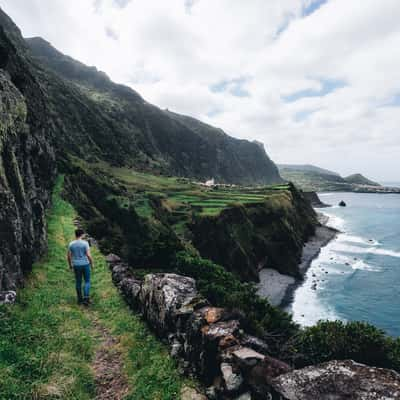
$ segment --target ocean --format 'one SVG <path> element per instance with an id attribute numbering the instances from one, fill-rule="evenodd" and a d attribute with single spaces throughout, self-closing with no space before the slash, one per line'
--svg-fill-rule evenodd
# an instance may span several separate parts
<path id="1" fill-rule="evenodd" d="M 296 289 L 293 301 L 288 310 L 297 322 L 303 325 L 311 325 L 321 319 L 338 319 L 346 321 L 356 320 L 368 322 L 382 329 L 391 336 L 400 336 L 400 194 L 319 193 L 321 201 L 335 206 L 318 210 L 329 216 L 328 225 L 340 230 L 338 237 L 321 250 L 320 254 L 312 263 L 306 274 L 304 283 Z M 341 200 L 346 201 L 347 207 L 337 207 Z"/>

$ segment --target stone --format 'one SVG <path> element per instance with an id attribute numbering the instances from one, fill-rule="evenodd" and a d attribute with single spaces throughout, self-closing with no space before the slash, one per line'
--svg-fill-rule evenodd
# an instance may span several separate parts
<path id="1" fill-rule="evenodd" d="M 0 292 L 0 304 L 11 304 L 15 303 L 16 299 L 16 292 L 14 291 L 2 291 L 4 292 Z"/>
<path id="2" fill-rule="evenodd" d="M 203 334 L 210 340 L 220 339 L 227 336 L 235 336 L 239 329 L 240 323 L 236 320 L 232 320 L 230 321 L 219 322 L 209 325 L 205 326 L 202 330 Z"/>
<path id="3" fill-rule="evenodd" d="M 223 308 L 213 307 L 207 307 L 204 311 L 204 317 L 208 324 L 211 324 L 217 322 L 221 319 L 224 310 Z"/>
<path id="4" fill-rule="evenodd" d="M 241 340 L 241 344 L 246 347 L 248 347 L 264 355 L 268 353 L 269 349 L 268 345 L 262 340 L 261 339 L 251 335 L 245 334 L 244 334 Z"/>
<path id="5" fill-rule="evenodd" d="M 217 392 L 215 387 L 213 386 L 211 386 L 207 388 L 206 391 L 207 398 L 210 400 L 216 400 L 217 398 Z"/>
<path id="6" fill-rule="evenodd" d="M 234 369 L 231 364 L 225 363 L 221 363 L 220 367 L 225 385 L 227 391 L 230 392 L 237 391 L 240 387 L 243 382 L 243 378 L 239 371 L 235 372 Z"/>
<path id="7" fill-rule="evenodd" d="M 265 356 L 257 352 L 250 348 L 244 347 L 242 347 L 237 350 L 233 351 L 233 355 L 236 359 L 240 365 L 247 367 L 251 367 L 255 366 L 258 362 L 265 360 Z"/>
<path id="8" fill-rule="evenodd" d="M 169 273 L 161 274 L 150 274 L 146 276 L 141 288 L 139 296 L 142 312 L 145 317 L 156 331 L 164 334 L 176 331 L 178 323 L 182 327 L 187 319 L 194 311 L 199 298 L 194 279 L 176 274 Z"/>
<path id="9" fill-rule="evenodd" d="M 207 397 L 195 389 L 187 386 L 185 386 L 181 389 L 180 398 L 182 400 L 207 400 Z"/>
<path id="10" fill-rule="evenodd" d="M 332 361 L 313 366 L 307 367 L 284 374 L 279 376 L 273 380 L 272 385 L 276 392 L 285 399 L 290 400 L 314 400 L 318 399 L 325 400 L 347 399 L 356 400 L 391 400 L 400 399 L 400 374 L 390 370 L 366 366 L 355 362 L 351 360 L 343 361 Z"/>
<path id="11" fill-rule="evenodd" d="M 114 264 L 119 263 L 122 261 L 120 257 L 119 256 L 112 253 L 109 253 L 105 258 L 106 262 L 110 264 Z"/>

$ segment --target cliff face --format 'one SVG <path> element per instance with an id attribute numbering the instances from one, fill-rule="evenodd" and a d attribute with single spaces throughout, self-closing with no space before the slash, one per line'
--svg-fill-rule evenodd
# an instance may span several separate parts
<path id="1" fill-rule="evenodd" d="M 32 74 L 29 65 L 25 60 L 23 43 L 19 39 L 20 32 L 5 15 L 0 12 L 0 175 L 0 291 L 14 289 L 22 280 L 23 274 L 30 269 L 33 261 L 41 255 L 46 246 L 45 211 L 49 203 L 50 195 L 56 172 L 55 157 L 49 139 L 52 135 L 51 126 L 47 117 L 45 99 L 39 84 Z"/>
<path id="2" fill-rule="evenodd" d="M 201 217 L 196 219 L 191 227 L 193 234 L 193 244 L 199 251 L 202 257 L 208 258 L 240 276 L 244 280 L 258 280 L 258 271 L 262 268 L 273 268 L 281 273 L 293 276 L 299 276 L 298 266 L 304 242 L 313 234 L 316 224 L 316 214 L 310 205 L 294 186 L 290 186 L 290 190 L 275 195 L 262 204 L 238 206 L 224 210 L 219 216 Z"/>

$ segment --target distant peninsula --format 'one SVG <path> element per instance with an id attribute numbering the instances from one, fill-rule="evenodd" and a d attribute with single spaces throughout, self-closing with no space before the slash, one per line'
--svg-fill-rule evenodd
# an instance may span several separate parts
<path id="1" fill-rule="evenodd" d="M 279 164 L 278 166 L 281 177 L 286 180 L 292 182 L 298 187 L 304 191 L 309 192 L 338 191 L 345 192 L 374 193 L 400 193 L 400 188 L 383 186 L 367 178 L 360 173 L 356 173 L 346 177 L 342 177 L 339 173 L 312 165 L 306 164 L 302 165 L 298 164 Z"/>

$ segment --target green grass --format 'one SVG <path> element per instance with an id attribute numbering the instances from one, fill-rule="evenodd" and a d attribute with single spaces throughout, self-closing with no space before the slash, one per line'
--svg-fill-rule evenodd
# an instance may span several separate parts
<path id="1" fill-rule="evenodd" d="M 110 273 L 102 255 L 94 248 L 95 268 L 93 275 L 92 295 L 94 304 L 88 312 L 76 304 L 73 277 L 66 264 L 65 257 L 67 243 L 73 238 L 74 227 L 72 222 L 76 214 L 72 207 L 60 198 L 60 192 L 62 183 L 60 179 L 53 198 L 53 207 L 48 219 L 49 246 L 47 254 L 44 259 L 35 265 L 26 283 L 26 287 L 18 292 L 18 302 L 13 306 L 0 306 L 0 399 L 14 400 L 59 399 L 78 400 L 93 399 L 95 392 L 94 378 L 91 366 L 94 355 L 99 344 L 98 335 L 92 322 L 94 318 L 120 340 L 120 351 L 123 356 L 124 368 L 130 387 L 130 392 L 126 399 L 137 400 L 152 399 L 169 400 L 176 399 L 184 381 L 178 374 L 174 362 L 169 356 L 165 347 L 158 342 L 148 331 L 140 318 L 129 310 L 112 283 Z"/>

